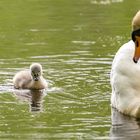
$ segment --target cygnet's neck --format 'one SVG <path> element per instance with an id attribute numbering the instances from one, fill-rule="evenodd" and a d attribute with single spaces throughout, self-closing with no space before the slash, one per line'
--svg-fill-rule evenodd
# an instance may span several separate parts
<path id="1" fill-rule="evenodd" d="M 40 78 L 36 81 L 35 80 L 31 80 L 30 86 L 34 89 L 41 89 L 45 88 L 44 83 L 44 79 L 42 77 L 38 77 Z"/>

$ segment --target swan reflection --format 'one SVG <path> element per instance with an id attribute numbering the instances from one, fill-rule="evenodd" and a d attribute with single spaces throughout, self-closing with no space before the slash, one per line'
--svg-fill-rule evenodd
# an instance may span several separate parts
<path id="1" fill-rule="evenodd" d="M 110 130 L 110 139 L 113 140 L 123 140 L 121 139 L 125 140 L 124 139 L 130 140 L 134 139 L 135 140 L 140 140 L 140 120 L 138 120 L 134 118 L 127 116 L 124 115 L 117 111 L 116 109 L 112 108 L 112 117 L 111 115 L 112 122 L 112 126 Z"/>
<path id="2" fill-rule="evenodd" d="M 45 95 L 46 95 L 45 90 L 14 90 L 14 92 L 13 92 L 17 99 L 18 99 L 23 102 L 26 101 L 30 102 L 29 103 L 29 105 L 30 111 L 42 111 L 43 109 L 42 105 L 43 103 L 43 99 Z"/>

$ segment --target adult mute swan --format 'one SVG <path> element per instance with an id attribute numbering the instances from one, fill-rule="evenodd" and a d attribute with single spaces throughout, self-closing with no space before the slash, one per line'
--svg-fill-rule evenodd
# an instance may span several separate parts
<path id="1" fill-rule="evenodd" d="M 111 102 L 112 107 L 116 108 L 116 109 L 124 114 L 138 118 L 140 118 L 140 61 L 138 61 L 140 57 L 140 11 L 138 11 L 134 17 L 132 21 L 132 40 L 125 44 L 120 48 L 116 54 L 112 64 L 111 75 L 110 80 L 112 89 Z"/>
<path id="2" fill-rule="evenodd" d="M 24 70 L 19 72 L 14 76 L 13 81 L 14 87 L 18 89 L 38 89 L 38 90 L 47 88 L 47 83 L 45 79 L 43 78 L 42 73 L 42 66 L 38 63 L 34 63 L 30 66 L 30 70 Z"/>

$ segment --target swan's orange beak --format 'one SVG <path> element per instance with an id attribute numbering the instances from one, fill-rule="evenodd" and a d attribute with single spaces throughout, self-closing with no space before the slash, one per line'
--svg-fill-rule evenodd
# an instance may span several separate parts
<path id="1" fill-rule="evenodd" d="M 133 59 L 134 62 L 137 63 L 140 57 L 140 36 L 135 36 L 135 40 L 136 38 L 135 43 L 135 51 Z"/>

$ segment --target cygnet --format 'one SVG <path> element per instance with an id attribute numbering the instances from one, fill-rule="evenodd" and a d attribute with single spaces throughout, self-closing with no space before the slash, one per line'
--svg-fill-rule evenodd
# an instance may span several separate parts
<path id="1" fill-rule="evenodd" d="M 42 68 L 41 64 L 37 63 L 33 63 L 30 67 L 30 70 L 24 70 L 19 72 L 14 76 L 13 81 L 14 87 L 17 89 L 39 89 L 37 90 L 46 89 L 47 87 L 47 83 L 45 79 L 43 78 L 42 73 Z"/>

